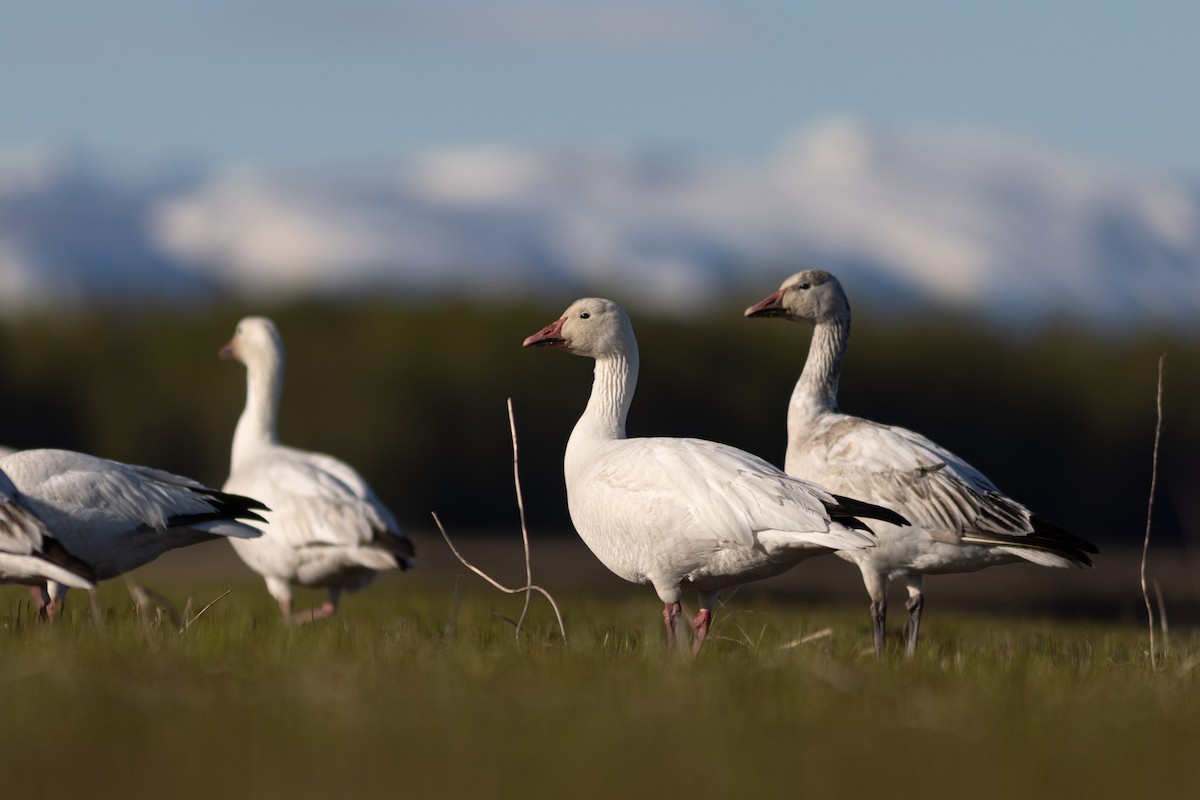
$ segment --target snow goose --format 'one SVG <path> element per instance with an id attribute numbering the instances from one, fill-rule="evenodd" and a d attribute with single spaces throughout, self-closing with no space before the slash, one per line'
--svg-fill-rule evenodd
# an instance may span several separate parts
<path id="1" fill-rule="evenodd" d="M 968 572 L 996 564 L 1024 561 L 1052 567 L 1091 566 L 1087 553 L 1098 553 L 1094 545 L 1038 517 L 1021 504 L 1001 493 L 991 481 L 968 463 L 918 433 L 840 413 L 837 404 L 838 382 L 851 327 L 850 307 L 840 282 L 828 272 L 813 270 L 798 273 L 785 280 L 779 290 L 744 311 L 747 317 L 779 317 L 815 326 L 807 360 L 792 395 L 787 414 L 786 472 L 899 511 L 913 523 L 908 528 L 885 524 L 876 525 L 877 546 L 869 550 L 839 552 L 839 556 L 858 565 L 869 595 L 876 651 L 882 651 L 888 578 L 906 579 L 908 592 L 907 654 L 914 654 L 924 602 L 924 574 Z"/>
<path id="2" fill-rule="evenodd" d="M 220 357 L 240 360 L 247 367 L 247 401 L 234 432 L 230 474 L 224 489 L 260 497 L 272 509 L 264 514 L 270 522 L 271 536 L 252 541 L 231 541 L 237 553 L 247 565 L 264 577 L 268 590 L 289 622 L 304 622 L 335 615 L 342 590 L 354 592 L 370 584 L 378 570 L 409 569 L 416 549 L 362 477 L 347 464 L 331 456 L 283 446 L 276 435 L 276 417 L 282 389 L 284 354 L 281 338 L 271 319 L 249 316 L 239 322 L 232 340 L 220 350 Z M 292 616 L 292 585 L 326 588 L 329 600 L 320 607 Z"/>
<path id="3" fill-rule="evenodd" d="M 5 473 L 0 472 L 0 583 L 19 583 L 40 587 L 51 581 L 74 588 L 94 589 L 94 576 L 90 567 L 73 556 L 53 537 L 42 521 L 31 511 L 15 486 Z"/>
<path id="4" fill-rule="evenodd" d="M 792 478 L 755 455 L 721 444 L 690 438 L 626 438 L 625 422 L 638 376 L 638 345 L 624 309 L 608 299 L 586 298 L 575 301 L 559 320 L 525 339 L 524 345 L 553 348 L 596 359 L 591 396 L 567 443 L 564 464 L 569 513 L 580 536 L 602 563 L 618 576 L 633 583 L 652 585 L 663 603 L 667 640 L 674 643 L 683 583 L 698 589 L 701 608 L 693 621 L 693 653 L 698 653 L 711 625 L 718 590 L 781 573 L 805 558 L 837 550 L 871 547 L 870 531 L 857 517 L 883 518 L 902 525 L 903 517 L 891 511 L 831 494 L 815 484 Z"/>
<path id="5" fill-rule="evenodd" d="M 169 550 L 221 537 L 250 538 L 261 536 L 260 530 L 240 520 L 263 522 L 264 518 L 255 512 L 264 508 L 255 500 L 214 490 L 190 479 L 154 469 L 120 463 L 72 451 L 41 449 L 17 451 L 0 459 L 0 469 L 8 475 L 24 503 L 77 561 L 86 565 L 95 581 L 111 578 L 148 563 Z M 44 599 L 50 614 L 73 582 L 50 576 Z"/>

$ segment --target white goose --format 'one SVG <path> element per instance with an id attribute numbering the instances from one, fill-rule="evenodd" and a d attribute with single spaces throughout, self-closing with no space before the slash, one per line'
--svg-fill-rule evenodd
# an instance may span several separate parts
<path id="1" fill-rule="evenodd" d="M 248 538 L 260 537 L 261 531 L 239 520 L 263 522 L 261 503 L 249 498 L 217 491 L 190 479 L 145 467 L 128 465 L 72 451 L 43 449 L 18 451 L 0 459 L 0 469 L 8 475 L 28 509 L 38 516 L 65 550 L 90 570 L 89 579 L 102 580 L 119 575 L 148 563 L 169 550 L 221 537 Z M 51 615 L 72 582 L 50 576 L 43 599 L 44 610 Z"/>
<path id="2" fill-rule="evenodd" d="M 805 558 L 839 549 L 871 547 L 873 540 L 858 516 L 882 518 L 902 525 L 903 518 L 888 510 L 833 495 L 813 483 L 791 478 L 762 459 L 732 447 L 703 440 L 676 438 L 626 438 L 625 423 L 637 380 L 639 358 L 636 340 L 626 313 L 611 300 L 588 298 L 575 301 L 559 320 L 525 339 L 524 345 L 554 348 L 596 359 L 591 397 L 567 444 L 564 463 L 569 512 L 579 535 L 604 565 L 629 582 L 652 585 L 663 603 L 668 640 L 674 643 L 683 583 L 699 591 L 700 609 L 693 622 L 693 652 L 698 654 L 712 622 L 713 608 L 719 590 L 783 572 Z"/>
<path id="3" fill-rule="evenodd" d="M 90 568 L 70 554 L 51 534 L 42 521 L 29 508 L 17 489 L 5 473 L 0 472 L 0 583 L 17 583 L 40 587 L 51 581 L 74 588 L 92 589 L 94 576 Z"/>
<path id="4" fill-rule="evenodd" d="M 255 541 L 233 541 L 234 549 L 246 564 L 264 577 L 268 589 L 288 622 L 304 622 L 335 615 L 342 590 L 354 592 L 370 584 L 378 570 L 409 569 L 415 548 L 357 471 L 335 457 L 283 446 L 276 434 L 276 417 L 282 388 L 284 357 L 282 342 L 274 324 L 264 317 L 247 317 L 239 322 L 232 340 L 219 352 L 222 358 L 236 358 L 247 367 L 247 401 L 236 427 L 232 446 L 231 471 L 224 489 L 261 497 L 271 510 L 264 513 L 270 523 L 271 535 Z M 292 585 L 327 588 L 328 600 L 321 607 L 292 616 Z"/>
<path id="5" fill-rule="evenodd" d="M 1034 515 L 1027 508 L 1001 493 L 990 480 L 963 460 L 918 433 L 840 413 L 837 404 L 838 381 L 851 327 L 850 307 L 839 281 L 827 271 L 811 270 L 798 273 L 785 280 L 779 290 L 744 311 L 747 317 L 779 317 L 815 326 L 808 357 L 788 407 L 786 472 L 897 510 L 913 522 L 909 528 L 883 524 L 874 527 L 879 540 L 875 549 L 837 554 L 858 565 L 871 600 L 870 608 L 876 649 L 882 652 L 886 611 L 886 591 L 889 578 L 906 579 L 908 592 L 907 654 L 914 654 L 924 602 L 923 579 L 924 574 L 971 572 L 991 565 L 1025 561 L 1052 567 L 1091 566 L 1087 553 L 1098 553 L 1094 545 Z"/>

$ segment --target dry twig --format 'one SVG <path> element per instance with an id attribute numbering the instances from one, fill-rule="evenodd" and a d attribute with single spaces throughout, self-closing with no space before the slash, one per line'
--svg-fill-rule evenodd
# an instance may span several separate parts
<path id="1" fill-rule="evenodd" d="M 506 400 L 512 442 L 513 460 L 513 475 L 516 501 L 523 541 L 526 572 L 526 591 L 524 605 L 516 626 L 518 632 L 522 626 L 527 616 L 530 605 L 532 593 L 532 573 L 530 547 L 525 518 L 525 514 L 519 472 L 518 445 L 513 404 L 511 397 Z"/>
<path id="2" fill-rule="evenodd" d="M 1162 592 L 1158 579 L 1154 578 L 1153 583 L 1156 599 L 1163 642 L 1162 652 L 1164 658 L 1169 658 L 1170 652 L 1169 625 Z"/>
<path id="3" fill-rule="evenodd" d="M 550 593 L 543 588 L 532 583 L 532 574 L 529 539 L 525 517 L 518 464 L 518 452 L 517 437 L 512 400 L 508 398 L 508 409 L 513 448 L 514 479 L 519 516 L 524 548 L 527 582 L 519 588 L 507 588 L 470 563 L 464 558 L 454 545 L 436 513 L 431 513 L 439 530 L 453 553 L 463 565 L 499 590 L 509 594 L 525 593 L 526 597 L 521 615 L 515 623 L 517 640 L 520 641 L 521 630 L 527 615 L 532 592 L 537 591 L 547 599 L 554 611 L 563 641 L 568 640 L 559 608 Z"/>
<path id="4" fill-rule="evenodd" d="M 188 619 L 178 632 L 180 635 L 184 634 L 191 625 L 210 608 L 225 597 L 230 594 L 232 590 L 227 590 L 207 604 L 198 612 L 193 616 Z M 191 599 L 189 598 L 188 608 L 191 604 Z M 188 612 L 185 608 L 185 617 Z"/>
<path id="5" fill-rule="evenodd" d="M 552 596 L 542 587 L 535 585 L 528 585 L 515 588 L 508 588 L 493 579 L 480 569 L 469 563 L 455 547 L 436 513 L 431 513 L 436 525 L 453 553 L 464 566 L 485 580 L 498 590 L 510 594 L 526 593 L 536 591 L 543 595 L 551 605 L 555 613 L 562 637 L 565 643 L 567 638 L 560 611 Z M 516 634 L 519 640 L 521 625 L 518 621 Z"/>
<path id="6" fill-rule="evenodd" d="M 732 599 L 740 587 L 735 587 L 726 598 L 718 597 L 717 601 L 721 608 L 725 613 L 718 618 L 718 626 L 727 622 L 735 626 L 743 638 L 746 645 L 752 649 L 757 649 L 757 642 L 751 637 L 737 618 L 737 613 L 732 610 L 727 602 Z"/>
<path id="7" fill-rule="evenodd" d="M 830 626 L 786 643 L 780 646 L 780 649 L 791 649 L 809 642 L 830 636 L 834 632 Z"/>
<path id="8" fill-rule="evenodd" d="M 1163 375 L 1165 355 L 1161 355 L 1158 364 L 1158 374 L 1156 403 L 1157 415 L 1152 462 L 1152 470 L 1147 511 L 1146 525 L 1140 569 L 1140 580 L 1143 597 L 1148 616 L 1148 623 L 1150 642 L 1150 657 L 1152 669 L 1157 668 L 1157 658 L 1154 627 L 1154 614 L 1149 594 L 1146 577 L 1146 568 L 1151 528 L 1152 511 L 1157 479 L 1158 459 L 1162 425 L 1162 407 Z"/>

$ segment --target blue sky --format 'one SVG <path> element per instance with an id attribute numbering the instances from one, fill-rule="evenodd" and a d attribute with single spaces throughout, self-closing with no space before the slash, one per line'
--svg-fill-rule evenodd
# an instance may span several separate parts
<path id="1" fill-rule="evenodd" d="M 633 2 L 629 0 L 549 0 L 398 2 L 375 0 L 132 0 L 6 3 L 0 35 L 0 147 L 48 145 L 137 161 L 185 158 L 217 163 L 310 164 L 401 158 L 436 148 L 481 144 L 566 148 L 676 148 L 701 155 L 742 158 L 768 151 L 794 132 L 837 113 L 907 128 L 982 130 L 1034 141 L 1096 160 L 1200 175 L 1200 47 L 1200 3 L 1007 0 L 1003 3 L 755 0 Z"/>

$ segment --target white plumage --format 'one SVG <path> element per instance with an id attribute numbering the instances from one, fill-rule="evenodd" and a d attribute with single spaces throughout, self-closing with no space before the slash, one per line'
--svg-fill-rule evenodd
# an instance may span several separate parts
<path id="1" fill-rule="evenodd" d="M 113 577 L 148 563 L 169 550 L 221 537 L 251 538 L 261 536 L 258 529 L 238 520 L 264 521 L 255 511 L 263 506 L 254 500 L 213 490 L 193 480 L 151 468 L 129 465 L 72 451 L 41 449 L 18 451 L 0 459 L 0 467 L 20 493 L 24 504 L 42 521 L 53 536 L 73 557 L 87 566 L 96 581 Z M 50 603 L 60 600 L 70 582 L 52 578 L 47 590 Z"/>
<path id="2" fill-rule="evenodd" d="M 0 471 L 0 583 L 18 583 L 41 587 L 49 580 L 74 588 L 90 589 L 94 587 L 92 571 L 88 566 L 71 556 L 51 534 L 44 524 L 27 506 L 19 491 L 6 474 Z"/>
<path id="3" fill-rule="evenodd" d="M 271 510 L 264 513 L 270 523 L 270 535 L 259 540 L 231 542 L 243 561 L 262 576 L 287 620 L 304 621 L 334 615 L 342 591 L 356 591 L 366 586 L 380 570 L 410 568 L 414 545 L 400 530 L 394 518 L 355 469 L 334 457 L 280 445 L 276 431 L 276 416 L 282 388 L 284 361 L 282 341 L 272 321 L 261 317 L 248 317 L 239 322 L 233 339 L 221 350 L 221 357 L 239 359 L 247 368 L 247 402 L 236 428 L 232 446 L 231 471 L 224 489 L 260 497 Z M 292 585 L 327 588 L 329 601 L 317 609 L 292 617 Z"/>
<path id="4" fill-rule="evenodd" d="M 809 270 L 790 276 L 778 291 L 746 310 L 747 317 L 781 317 L 814 325 L 814 333 L 805 367 L 792 395 L 787 414 L 788 441 L 785 468 L 788 473 L 899 511 L 913 523 L 908 528 L 885 524 L 876 526 L 877 546 L 868 551 L 838 553 L 859 567 L 869 594 L 876 649 L 882 651 L 888 578 L 905 578 L 909 593 L 908 654 L 914 653 L 923 605 L 923 574 L 969 572 L 993 565 L 1024 560 L 1049 567 L 1090 566 L 1087 554 L 1098 552 L 1091 543 L 1050 524 L 999 491 L 986 476 L 958 457 L 918 433 L 840 413 L 837 404 L 837 387 L 851 324 L 850 307 L 839 281 L 827 271 Z"/>
<path id="5" fill-rule="evenodd" d="M 725 445 L 694 439 L 662 438 L 626 438 L 625 421 L 637 380 L 639 350 L 626 313 L 610 300 L 587 298 L 574 302 L 559 320 L 526 339 L 524 345 L 555 348 L 596 359 L 592 395 L 567 444 L 564 466 L 570 516 L 582 540 L 611 571 L 630 582 L 653 585 L 663 603 L 668 637 L 673 639 L 683 583 L 699 590 L 701 610 L 693 622 L 694 650 L 698 652 L 710 625 L 718 590 L 780 573 L 806 558 L 839 549 L 871 547 L 872 539 L 856 516 L 880 516 L 902 525 L 904 518 L 883 509 L 833 495 L 813 483 L 792 478 L 758 457 Z"/>

